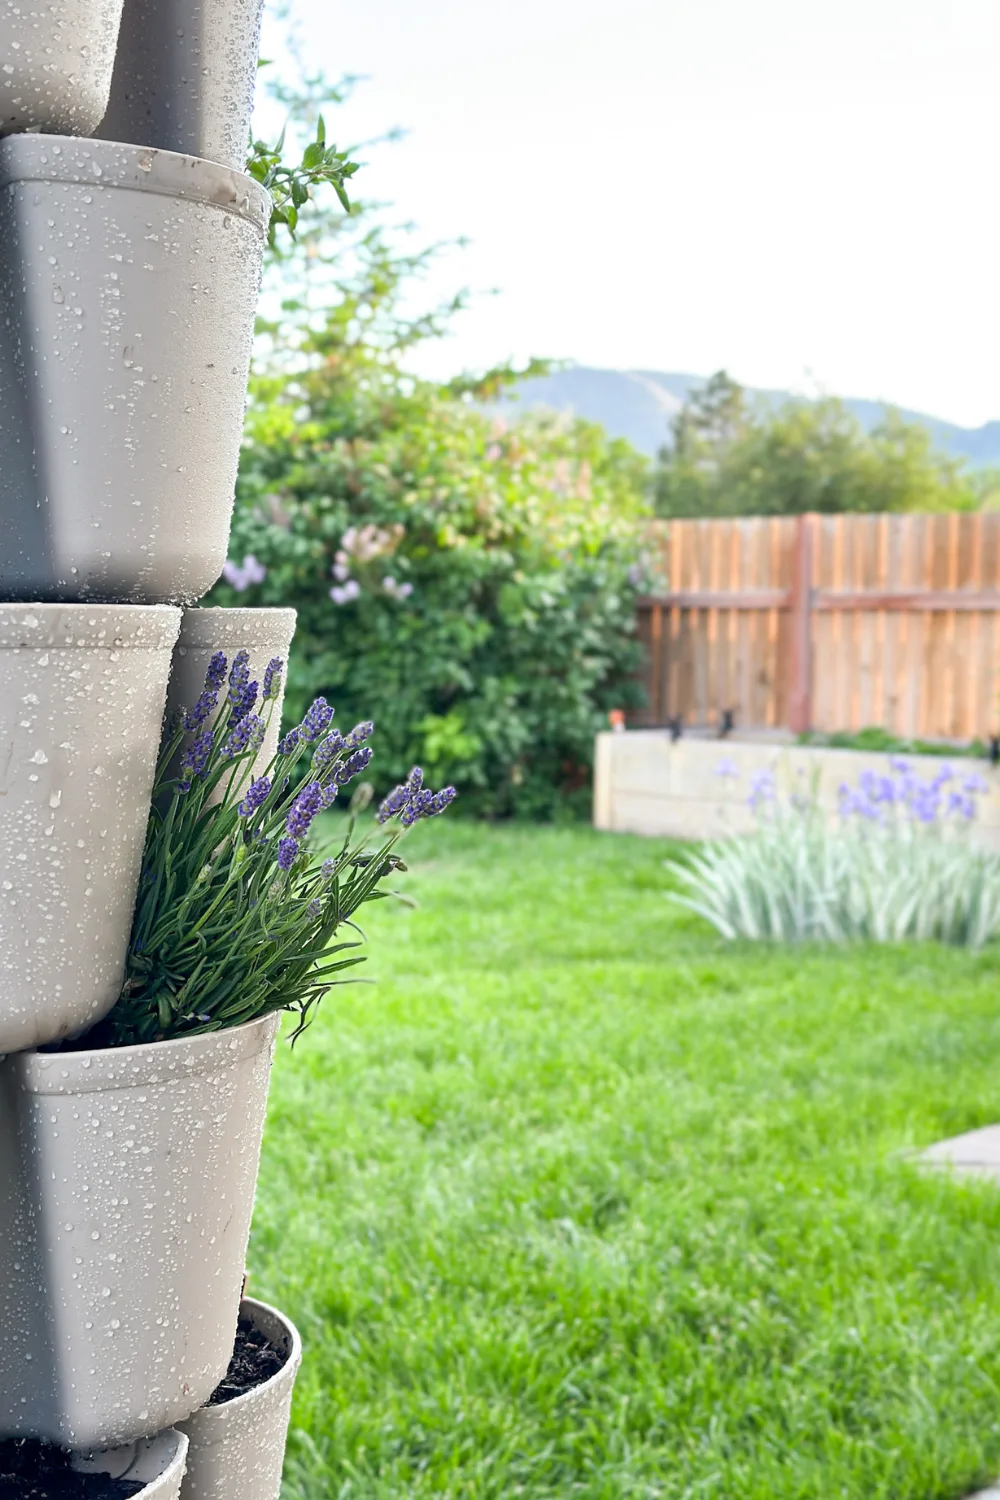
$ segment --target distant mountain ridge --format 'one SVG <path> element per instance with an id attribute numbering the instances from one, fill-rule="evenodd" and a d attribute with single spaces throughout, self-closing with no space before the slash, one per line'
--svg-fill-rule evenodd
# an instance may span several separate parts
<path id="1" fill-rule="evenodd" d="M 516 388 L 516 398 L 502 403 L 509 415 L 528 407 L 545 407 L 600 422 L 611 436 L 627 438 L 639 451 L 653 456 L 670 437 L 670 422 L 691 391 L 705 385 L 705 378 L 688 374 L 635 370 L 614 370 L 575 366 L 521 382 Z M 1000 466 L 1000 421 L 991 421 L 978 428 L 966 428 L 920 413 L 897 407 L 904 419 L 925 426 L 937 448 L 976 467 Z M 888 404 L 865 399 L 844 398 L 844 404 L 868 430 L 883 419 Z M 748 388 L 748 394 L 776 404 L 793 398 L 791 392 Z"/>

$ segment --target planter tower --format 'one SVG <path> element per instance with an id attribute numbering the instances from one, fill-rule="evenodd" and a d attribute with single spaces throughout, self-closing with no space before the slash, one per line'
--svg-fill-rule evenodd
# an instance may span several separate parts
<path id="1" fill-rule="evenodd" d="M 245 169 L 262 0 L 0 0 L 0 1203 L 0 1451 L 131 1482 L 121 1492 L 158 1500 L 276 1500 L 299 1343 L 294 1328 L 274 1308 L 241 1299 L 276 1017 L 209 1035 L 104 1051 L 71 1044 L 107 1015 L 120 994 L 165 708 L 193 704 L 212 652 L 248 649 L 254 662 L 288 656 L 294 612 L 194 609 L 226 560 L 254 320 L 271 200 Z M 239 1322 L 276 1352 L 277 1374 L 230 1400 L 220 1399 Z"/>

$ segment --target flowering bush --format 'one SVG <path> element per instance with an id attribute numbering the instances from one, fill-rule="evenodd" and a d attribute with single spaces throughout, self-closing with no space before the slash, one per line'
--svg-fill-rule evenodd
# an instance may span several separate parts
<path id="1" fill-rule="evenodd" d="M 263 775 L 252 774 L 278 693 L 282 661 L 269 661 L 261 682 L 251 681 L 247 652 L 239 652 L 230 666 L 222 652 L 213 656 L 198 703 L 181 713 L 162 747 L 122 995 L 99 1032 L 110 1045 L 124 1045 L 208 1032 L 239 1025 L 279 1009 L 298 1012 L 301 1030 L 312 1007 L 345 970 L 363 961 L 354 916 L 362 904 L 388 894 L 381 883 L 406 867 L 392 851 L 402 829 L 443 811 L 455 795 L 453 788 L 430 792 L 418 767 L 386 799 L 378 813 L 379 825 L 398 825 L 372 850 L 356 838 L 353 818 L 336 854 L 321 860 L 308 843 L 312 823 L 370 763 L 373 725 L 365 721 L 345 735 L 333 727 L 333 709 L 319 697 L 283 739 Z M 351 935 L 336 942 L 343 928 Z"/>
<path id="2" fill-rule="evenodd" d="M 636 517 L 643 509 L 643 461 L 588 423 L 535 414 L 509 426 L 487 412 L 481 394 L 415 380 L 398 369 L 396 348 L 380 346 L 373 331 L 388 317 L 382 289 L 395 273 L 384 263 L 293 348 L 283 342 L 271 372 L 259 370 L 253 381 L 232 533 L 231 561 L 208 603 L 296 607 L 299 626 L 285 705 L 294 716 L 319 694 L 357 715 L 373 712 L 380 726 L 379 788 L 400 780 L 415 759 L 434 777 L 455 782 L 475 812 L 549 817 L 586 801 L 595 732 L 605 724 L 608 710 L 637 701 L 634 599 L 642 582 Z"/>
<path id="3" fill-rule="evenodd" d="M 976 815 L 976 800 L 988 787 L 979 773 L 958 774 L 946 764 L 930 779 L 921 778 L 906 760 L 895 758 L 888 776 L 864 770 L 856 783 L 839 787 L 838 812 L 832 818 L 820 808 L 812 790 L 797 789 L 782 797 L 773 772 L 757 772 L 751 780 L 748 801 L 756 816 L 756 830 L 748 836 L 722 839 L 706 845 L 677 871 L 686 892 L 673 898 L 707 918 L 724 937 L 782 941 L 866 939 L 879 942 L 930 939 L 977 948 L 1000 932 L 1000 856 L 972 846 L 964 835 Z M 735 767 L 723 762 L 719 774 L 735 775 Z"/>

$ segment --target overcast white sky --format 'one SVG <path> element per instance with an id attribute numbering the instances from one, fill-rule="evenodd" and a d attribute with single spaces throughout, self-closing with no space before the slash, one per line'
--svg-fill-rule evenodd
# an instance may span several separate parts
<path id="1" fill-rule="evenodd" d="M 308 54 L 330 72 L 368 75 L 337 123 L 345 137 L 368 138 L 398 124 L 410 132 L 403 142 L 368 152 L 358 191 L 387 200 L 429 240 L 468 236 L 469 248 L 449 256 L 435 274 L 434 289 L 498 288 L 461 318 L 451 339 L 424 359 L 436 374 L 537 354 L 610 367 L 710 372 L 723 366 L 748 384 L 881 397 L 970 425 L 1000 416 L 1000 107 L 1000 0 L 504 0 L 293 0 Z"/>

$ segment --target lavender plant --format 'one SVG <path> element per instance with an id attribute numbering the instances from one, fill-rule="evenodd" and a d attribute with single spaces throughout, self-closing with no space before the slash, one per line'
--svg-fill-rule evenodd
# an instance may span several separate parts
<path id="1" fill-rule="evenodd" d="M 221 651 L 212 658 L 198 703 L 179 715 L 161 750 L 122 994 L 102 1028 L 102 1040 L 115 1047 L 234 1027 L 280 1009 L 299 1016 L 297 1036 L 326 990 L 364 959 L 356 914 L 365 903 L 394 893 L 383 882 L 407 867 L 393 850 L 403 829 L 442 812 L 456 795 L 450 786 L 436 793 L 425 787 L 419 767 L 382 802 L 377 821 L 386 834 L 371 849 L 352 816 L 337 851 L 323 859 L 309 844 L 315 821 L 365 769 L 371 759 L 372 723 L 361 723 L 345 735 L 333 726 L 334 710 L 320 697 L 282 741 L 262 775 L 253 772 L 278 696 L 283 662 L 269 661 L 261 682 L 251 679 L 247 652 L 239 652 L 230 665 Z"/>
<path id="2" fill-rule="evenodd" d="M 772 772 L 758 772 L 752 780 L 748 799 L 757 823 L 751 835 L 714 840 L 677 869 L 685 892 L 672 898 L 708 919 L 724 937 L 774 941 L 931 940 L 979 949 L 1000 932 L 1000 856 L 973 845 L 965 835 L 975 818 L 977 801 L 988 785 L 977 772 L 959 775 L 946 764 L 930 779 L 921 778 L 906 760 L 895 758 L 888 776 L 864 770 L 856 785 L 842 784 L 833 818 L 820 805 L 814 788 L 798 788 L 782 796 Z M 733 775 L 736 769 L 723 762 L 720 774 Z"/>

